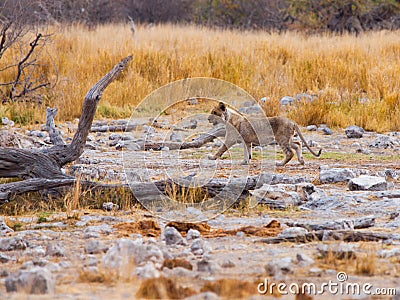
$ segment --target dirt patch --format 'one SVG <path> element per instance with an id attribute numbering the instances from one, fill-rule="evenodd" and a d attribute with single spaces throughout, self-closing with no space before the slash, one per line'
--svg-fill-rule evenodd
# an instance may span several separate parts
<path id="1" fill-rule="evenodd" d="M 144 236 L 151 237 L 157 237 L 161 234 L 161 229 L 156 221 L 152 220 L 139 220 L 141 221 L 134 222 L 130 222 L 117 224 L 112 227 L 117 230 L 120 235 L 125 237 L 130 235 L 133 234 L 140 234 Z"/>
<path id="2" fill-rule="evenodd" d="M 142 282 L 137 293 L 136 292 L 136 297 L 142 299 L 182 299 L 190 296 L 195 294 L 196 292 L 189 288 L 185 288 L 177 285 L 176 281 L 163 277 L 158 278 L 154 278 L 148 279 Z"/>
<path id="3" fill-rule="evenodd" d="M 209 225 L 205 223 L 201 223 L 197 224 L 195 223 L 181 222 L 171 222 L 166 225 L 172 227 L 176 228 L 184 237 L 189 229 L 195 229 L 199 231 L 204 237 L 210 238 L 217 237 L 221 237 L 229 235 L 235 235 L 239 232 L 244 232 L 248 236 L 268 237 L 272 237 L 278 235 L 282 230 L 280 224 L 277 220 L 273 220 L 267 224 L 263 226 L 248 226 L 240 227 L 236 229 L 232 230 L 216 229 L 212 229 Z"/>
<path id="4" fill-rule="evenodd" d="M 166 226 L 175 228 L 184 236 L 186 236 L 187 231 L 191 230 L 189 229 L 197 230 L 202 234 L 208 233 L 211 231 L 211 227 L 206 223 L 200 223 L 180 222 L 169 222 Z"/>

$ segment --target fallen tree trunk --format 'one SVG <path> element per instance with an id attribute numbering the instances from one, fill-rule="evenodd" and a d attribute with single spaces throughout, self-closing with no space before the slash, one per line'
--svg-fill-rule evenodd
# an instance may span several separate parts
<path id="1" fill-rule="evenodd" d="M 400 240 L 400 236 L 398 235 L 382 233 L 361 231 L 351 230 L 318 230 L 320 231 L 310 232 L 303 235 L 290 236 L 286 237 L 276 237 L 263 239 L 256 241 L 271 244 L 276 244 L 289 242 L 298 243 L 305 243 L 319 241 L 337 240 L 347 242 L 374 241 L 383 241 L 393 239 Z"/>
<path id="2" fill-rule="evenodd" d="M 61 167 L 77 159 L 83 152 L 87 137 L 93 121 L 97 106 L 106 87 L 120 75 L 132 58 L 132 56 L 127 56 L 93 86 L 85 96 L 80 119 L 79 118 L 78 129 L 73 138 L 71 144 L 65 145 L 59 133 L 55 128 L 54 123 L 55 110 L 47 112 L 48 120 L 45 122 L 49 130 L 51 140 L 55 145 L 49 149 L 33 150 L 8 148 L 0 147 L 0 177 L 7 178 L 19 178 L 25 181 L 9 183 L 0 185 L 0 199 L 6 200 L 14 194 L 20 194 L 24 191 L 29 191 L 40 190 L 74 184 L 75 179 L 61 171 Z"/>
<path id="3" fill-rule="evenodd" d="M 188 179 L 181 178 L 174 180 L 160 180 L 152 182 L 134 182 L 129 184 L 104 184 L 95 182 L 79 180 L 79 186 L 84 190 L 91 190 L 123 188 L 129 193 L 133 193 L 134 198 L 141 203 L 156 200 L 168 194 L 168 191 L 174 189 L 181 191 L 193 185 Z M 249 195 L 249 190 L 252 190 L 263 184 L 262 179 L 265 174 L 255 176 L 229 179 L 217 178 L 211 180 L 201 187 L 202 191 L 207 198 L 224 199 L 234 199 L 241 200 L 245 198 Z M 57 178 L 32 178 L 22 181 L 7 183 L 0 185 L 0 202 L 7 202 L 12 196 L 37 191 L 55 189 L 75 185 L 79 179 L 65 175 L 63 177 Z M 279 201 L 272 201 L 269 203 L 262 203 L 265 205 L 271 207 L 271 209 L 285 209 Z"/>
<path id="4" fill-rule="evenodd" d="M 144 144 L 144 150 L 160 150 L 163 148 L 167 147 L 171 150 L 180 150 L 194 148 L 200 148 L 205 144 L 211 142 L 218 137 L 224 137 L 226 131 L 224 126 L 215 128 L 206 133 L 201 135 L 193 140 L 189 142 L 148 142 Z"/>

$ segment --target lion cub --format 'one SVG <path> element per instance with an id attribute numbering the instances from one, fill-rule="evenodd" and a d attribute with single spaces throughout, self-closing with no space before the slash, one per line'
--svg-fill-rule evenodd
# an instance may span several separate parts
<path id="1" fill-rule="evenodd" d="M 244 142 L 244 164 L 248 164 L 251 157 L 251 145 L 264 145 L 273 142 L 272 133 L 278 145 L 283 149 L 285 157 L 283 161 L 276 164 L 279 166 L 283 166 L 289 162 L 294 156 L 293 150 L 295 150 L 300 164 L 304 164 L 301 148 L 301 143 L 292 140 L 295 131 L 308 149 L 315 157 L 320 157 L 322 149 L 317 153 L 312 150 L 304 138 L 297 124 L 292 120 L 282 117 L 256 118 L 247 118 L 238 112 L 226 107 L 224 103 L 220 102 L 211 112 L 208 121 L 214 125 L 223 122 L 227 125 L 226 128 L 225 142 L 218 150 L 215 155 L 210 155 L 208 158 L 214 160 L 222 156 L 222 154 L 235 144 L 242 138 Z M 258 134 L 263 133 L 261 137 L 257 136 L 256 131 Z M 273 132 L 268 132 L 271 127 Z M 268 126 L 269 121 L 270 127 Z"/>

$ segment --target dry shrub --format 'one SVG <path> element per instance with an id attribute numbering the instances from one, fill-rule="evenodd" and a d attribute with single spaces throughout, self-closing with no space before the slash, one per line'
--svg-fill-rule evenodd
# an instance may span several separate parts
<path id="1" fill-rule="evenodd" d="M 208 282 L 201 288 L 201 292 L 213 292 L 222 297 L 226 297 L 228 299 L 239 299 L 249 297 L 249 296 L 258 294 L 257 289 L 257 285 L 254 283 L 239 280 L 235 279 L 221 279 L 212 282 Z"/>
<path id="2" fill-rule="evenodd" d="M 182 299 L 189 296 L 196 294 L 192 289 L 179 286 L 175 280 L 163 277 L 158 278 L 153 278 L 142 281 L 140 285 L 139 289 L 136 294 L 136 298 L 145 299 Z"/>

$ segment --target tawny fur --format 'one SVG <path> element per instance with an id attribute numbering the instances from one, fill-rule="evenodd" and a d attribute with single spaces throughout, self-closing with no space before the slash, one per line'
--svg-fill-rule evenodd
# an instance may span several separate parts
<path id="1" fill-rule="evenodd" d="M 282 162 L 277 163 L 278 166 L 283 166 L 289 162 L 293 157 L 295 151 L 300 164 L 304 165 L 304 160 L 302 154 L 301 143 L 293 141 L 295 131 L 308 149 L 314 156 L 319 157 L 321 153 L 321 148 L 317 154 L 309 146 L 303 136 L 297 124 L 293 121 L 287 118 L 281 117 L 259 118 L 247 118 L 239 113 L 231 109 L 226 107 L 224 103 L 220 102 L 211 112 L 208 121 L 215 125 L 223 121 L 226 125 L 226 129 L 225 142 L 218 150 L 215 155 L 209 156 L 209 159 L 216 159 L 220 157 L 231 147 L 238 142 L 238 139 L 242 138 L 244 142 L 244 164 L 248 164 L 251 157 L 251 145 L 265 145 L 274 141 L 281 147 L 285 157 Z M 257 132 L 259 136 L 255 133 Z"/>

